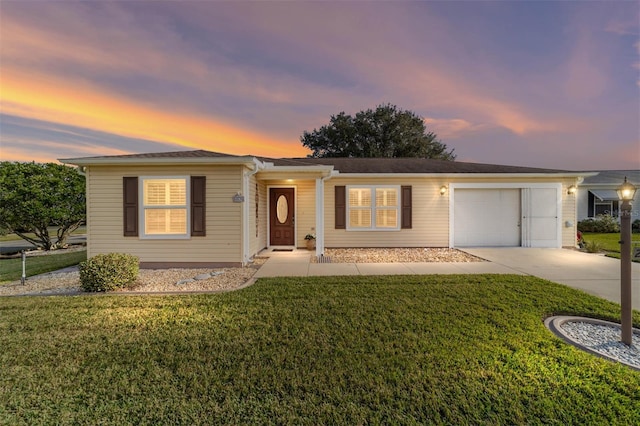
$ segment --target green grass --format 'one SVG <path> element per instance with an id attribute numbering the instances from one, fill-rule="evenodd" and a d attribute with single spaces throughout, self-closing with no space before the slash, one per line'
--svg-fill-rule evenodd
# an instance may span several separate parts
<path id="1" fill-rule="evenodd" d="M 86 260 L 86 250 L 67 252 L 61 249 L 60 253 L 43 255 L 30 257 L 27 257 L 25 271 L 27 276 L 31 276 L 56 270 L 69 266 L 75 265 Z M 9 259 L 0 259 L 0 285 L 4 283 L 20 279 L 22 275 L 22 266 L 21 257 Z"/>
<path id="2" fill-rule="evenodd" d="M 0 235 L 0 242 L 17 241 L 22 239 L 22 238 L 13 233 L 9 233 L 5 235 Z M 78 229 L 71 233 L 71 235 L 82 235 L 86 234 L 86 226 L 82 225 Z M 57 235 L 57 227 L 48 227 L 49 234 L 53 236 Z M 26 233 L 27 237 L 35 238 L 35 234 L 31 233 Z"/>
<path id="3" fill-rule="evenodd" d="M 581 351 L 561 341 L 543 326 L 543 317 L 556 313 L 568 313 L 615 320 L 621 315 L 618 305 L 535 277 L 485 275 L 455 276 L 363 277 L 265 279 L 242 291 L 215 295 L 31 297 L 0 298 L 0 424 L 485 424 L 636 424 L 640 416 L 640 372 Z M 634 323 L 640 323 L 640 312 L 634 312 Z"/>
<path id="4" fill-rule="evenodd" d="M 594 241 L 602 245 L 603 250 L 605 251 L 607 256 L 619 259 L 620 257 L 620 233 L 583 233 L 583 238 L 585 242 Z M 640 234 L 632 234 L 632 251 L 635 244 L 640 244 Z"/>

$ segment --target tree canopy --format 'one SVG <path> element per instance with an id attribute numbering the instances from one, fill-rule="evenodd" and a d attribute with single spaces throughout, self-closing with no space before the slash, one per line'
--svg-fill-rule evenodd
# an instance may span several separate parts
<path id="1" fill-rule="evenodd" d="M 76 169 L 53 163 L 38 163 L 0 162 L 0 227 L 17 235 L 36 246 L 49 250 L 64 247 L 68 237 L 86 218 L 85 179 Z M 49 227 L 57 228 L 55 242 L 49 234 Z M 35 238 L 25 235 L 34 232 Z"/>
<path id="2" fill-rule="evenodd" d="M 304 131 L 301 140 L 302 144 L 313 151 L 310 157 L 318 158 L 327 157 L 412 157 L 448 160 L 455 160 L 454 149 L 448 151 L 446 145 L 437 139 L 435 134 L 427 131 L 423 118 L 410 111 L 399 109 L 393 104 L 380 105 L 374 110 L 370 109 L 358 112 L 354 117 L 343 112 L 332 116 L 329 124 L 310 132 Z"/>

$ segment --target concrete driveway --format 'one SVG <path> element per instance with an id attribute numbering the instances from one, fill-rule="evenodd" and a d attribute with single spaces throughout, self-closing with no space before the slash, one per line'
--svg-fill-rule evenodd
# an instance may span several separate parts
<path id="1" fill-rule="evenodd" d="M 517 272 L 542 278 L 572 287 L 620 304 L 620 260 L 606 257 L 602 255 L 585 253 L 570 249 L 532 248 L 470 248 L 462 250 L 468 253 L 513 270 Z M 632 303 L 634 309 L 640 310 L 640 263 L 632 262 Z"/>

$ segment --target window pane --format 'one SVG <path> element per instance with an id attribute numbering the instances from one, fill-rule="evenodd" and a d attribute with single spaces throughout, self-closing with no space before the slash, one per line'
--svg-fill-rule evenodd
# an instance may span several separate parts
<path id="1" fill-rule="evenodd" d="M 596 204 L 595 207 L 595 215 L 612 215 L 612 205 L 609 203 L 605 204 Z"/>
<path id="2" fill-rule="evenodd" d="M 278 197 L 276 205 L 276 215 L 277 219 L 280 224 L 284 224 L 287 223 L 289 210 L 288 203 L 286 196 L 283 194 Z"/>
<path id="3" fill-rule="evenodd" d="M 377 209 L 376 212 L 376 228 L 397 228 L 397 209 Z"/>
<path id="4" fill-rule="evenodd" d="M 144 204 L 157 206 L 168 205 L 186 205 L 186 179 L 144 179 Z"/>
<path id="5" fill-rule="evenodd" d="M 371 207 L 371 189 L 367 188 L 349 188 L 349 207 Z"/>
<path id="6" fill-rule="evenodd" d="M 349 213 L 349 226 L 352 228 L 371 228 L 371 211 L 368 209 L 351 209 Z"/>
<path id="7" fill-rule="evenodd" d="M 178 180 L 174 180 L 168 183 L 170 188 L 170 195 L 169 200 L 167 204 L 172 205 L 186 205 L 186 182 L 182 179 Z"/>
<path id="8" fill-rule="evenodd" d="M 144 205 L 164 205 L 166 197 L 166 189 L 165 184 L 161 182 L 145 180 L 144 191 Z"/>
<path id="9" fill-rule="evenodd" d="M 187 213 L 186 209 L 145 209 L 145 234 L 154 235 L 187 234 Z"/>
<path id="10" fill-rule="evenodd" d="M 376 188 L 376 207 L 394 207 L 398 205 L 398 201 L 397 190 L 394 188 Z"/>

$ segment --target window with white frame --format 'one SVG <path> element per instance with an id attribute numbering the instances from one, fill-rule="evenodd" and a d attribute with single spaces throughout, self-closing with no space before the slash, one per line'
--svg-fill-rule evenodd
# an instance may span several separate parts
<path id="1" fill-rule="evenodd" d="M 594 203 L 594 216 L 603 215 L 607 215 L 617 217 L 618 207 L 618 200 L 600 200 L 597 198 L 595 198 Z"/>
<path id="2" fill-rule="evenodd" d="M 188 236 L 188 179 L 184 177 L 148 177 L 142 179 L 142 215 L 144 236 L 165 236 L 184 237 Z"/>
<path id="3" fill-rule="evenodd" d="M 395 230 L 399 229 L 399 197 L 400 188 L 397 186 L 348 186 L 348 224 L 347 229 L 352 230 Z"/>

